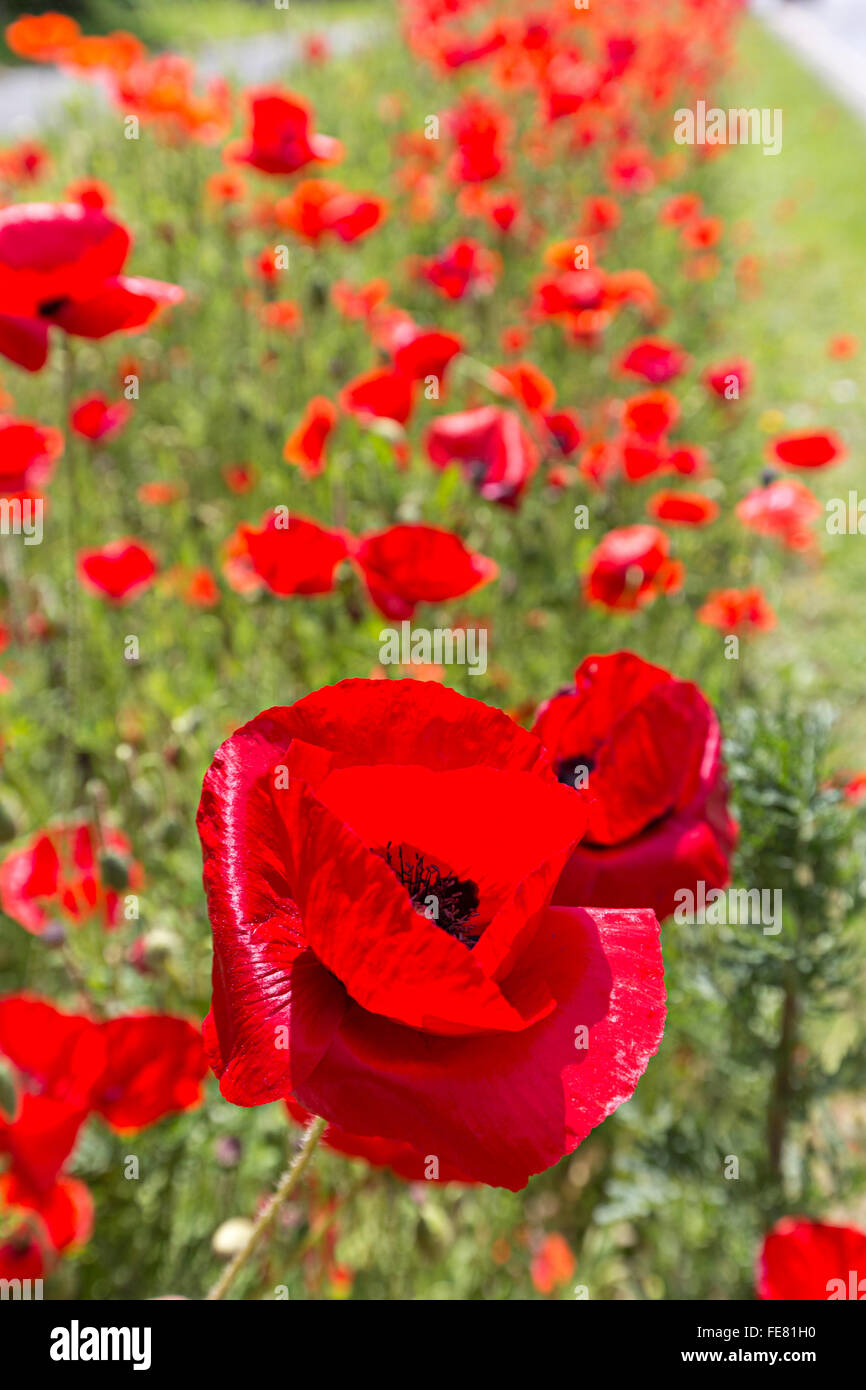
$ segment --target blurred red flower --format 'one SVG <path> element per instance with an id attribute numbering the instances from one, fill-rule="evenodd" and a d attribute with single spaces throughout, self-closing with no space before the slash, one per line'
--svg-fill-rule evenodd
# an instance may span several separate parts
<path id="1" fill-rule="evenodd" d="M 538 451 L 515 412 L 495 406 L 487 406 L 437 418 L 427 432 L 426 447 L 429 458 L 436 467 L 443 468 L 456 461 L 464 472 L 484 498 L 514 507 L 538 465 Z"/>
<path id="2" fill-rule="evenodd" d="M 47 358 L 51 325 L 73 335 L 97 340 L 114 332 L 136 330 L 148 324 L 164 306 L 181 302 L 185 292 L 177 285 L 120 274 L 132 245 L 129 231 L 102 211 L 74 204 L 16 204 L 0 212 L 0 353 L 30 371 L 40 370 Z"/>
<path id="3" fill-rule="evenodd" d="M 699 879 L 712 889 L 726 885 L 738 827 L 729 814 L 718 721 L 700 690 L 630 652 L 622 651 L 608 655 L 587 657 L 575 673 L 574 683 L 547 701 L 538 712 L 532 730 L 547 747 L 560 781 L 566 786 L 589 789 L 587 830 L 562 873 L 553 901 L 566 904 L 588 901 L 603 907 L 634 908 L 650 905 L 660 921 L 674 911 L 678 889 L 694 889 Z"/>
<path id="4" fill-rule="evenodd" d="M 846 456 L 846 448 L 836 433 L 804 431 L 775 439 L 767 445 L 767 455 L 772 461 L 789 467 L 822 468 L 841 461 Z"/>
<path id="5" fill-rule="evenodd" d="M 88 823 L 51 826 L 37 834 L 25 847 L 10 852 L 0 865 L 0 904 L 6 914 L 30 932 L 40 935 L 58 920 L 76 926 L 96 917 L 107 929 L 117 926 L 121 919 L 121 892 L 104 869 L 104 856 L 110 856 L 112 863 L 120 865 L 130 892 L 136 892 L 143 882 L 142 868 L 131 856 L 130 842 L 122 832 L 103 826 L 99 839 Z"/>
<path id="6" fill-rule="evenodd" d="M 62 435 L 58 430 L 31 422 L 0 415 L 0 497 L 37 493 L 49 482 L 54 472 L 57 460 L 63 453 L 64 443 Z"/>
<path id="7" fill-rule="evenodd" d="M 95 394 L 78 402 L 72 409 L 69 420 L 70 428 L 81 437 L 93 442 L 97 442 L 120 432 L 132 414 L 131 406 L 125 401 L 110 404 L 102 394 Z"/>
<path id="8" fill-rule="evenodd" d="M 96 549 L 80 551 L 77 557 L 78 577 L 85 587 L 115 603 L 124 603 L 136 597 L 150 586 L 157 571 L 156 557 L 148 547 L 131 538 L 123 538 Z"/>
<path id="9" fill-rule="evenodd" d="M 336 567 L 348 554 L 347 537 L 341 532 L 328 530 L 308 518 L 276 509 L 266 513 L 258 527 L 242 524 L 228 541 L 225 574 L 231 586 L 241 591 L 248 591 L 263 585 L 280 598 L 295 594 L 317 595 L 333 591 Z"/>
<path id="10" fill-rule="evenodd" d="M 339 183 L 323 180 L 306 180 L 298 185 L 290 195 L 278 201 L 274 211 L 279 226 L 289 229 L 303 240 L 316 244 L 329 234 L 346 243 L 351 243 L 372 232 L 386 217 L 387 206 L 384 200 L 369 194 L 360 194 L 344 189 Z"/>
<path id="11" fill-rule="evenodd" d="M 351 555 L 359 567 L 372 601 L 385 616 L 396 619 L 411 619 L 419 602 L 437 603 L 468 593 L 496 578 L 499 567 L 490 559 L 466 548 L 458 536 L 440 528 L 419 524 L 405 524 L 391 527 L 381 532 L 362 536 Z"/>
<path id="12" fill-rule="evenodd" d="M 167 1114 L 188 1109 L 200 1103 L 207 1066 L 200 1030 L 184 1018 L 164 1014 L 138 1013 L 96 1022 L 85 1016 L 62 1013 L 48 1000 L 26 995 L 13 995 L 0 1000 L 0 1051 L 39 1093 L 36 1099 L 77 1108 L 78 1124 L 90 1113 L 99 1114 L 113 1129 L 127 1133 L 147 1127 Z"/>
<path id="13" fill-rule="evenodd" d="M 306 476 L 314 476 L 322 472 L 325 465 L 325 449 L 330 435 L 337 422 L 338 414 L 336 408 L 327 397 L 315 396 L 309 402 L 299 423 L 286 441 L 283 451 L 284 461 L 297 465 Z"/>
<path id="14" fill-rule="evenodd" d="M 260 88 L 247 93 L 250 125 L 245 140 L 228 145 L 224 153 L 227 159 L 248 164 L 262 172 L 271 175 L 291 175 L 311 163 L 335 164 L 343 158 L 343 146 L 337 139 L 312 132 L 312 111 L 304 98 L 275 88 Z"/>
<path id="15" fill-rule="evenodd" d="M 776 626 L 776 614 L 765 598 L 760 588 L 754 586 L 743 590 L 732 588 L 711 592 L 697 614 L 698 620 L 723 632 L 734 635 L 771 630 Z"/>
<path id="16" fill-rule="evenodd" d="M 689 362 L 688 356 L 677 344 L 654 338 L 646 338 L 632 343 L 619 358 L 617 369 L 619 373 L 640 376 L 655 384 L 661 384 L 681 374 L 686 368 Z"/>
<path id="17" fill-rule="evenodd" d="M 670 559 L 668 538 L 656 527 L 639 524 L 609 531 L 591 554 L 584 582 L 587 600 L 612 609 L 634 610 L 656 599 L 659 595 L 672 593 L 681 587 L 684 571 L 681 563 Z"/>
<path id="18" fill-rule="evenodd" d="M 455 300 L 471 295 L 489 294 L 493 289 L 500 274 L 501 260 L 497 254 L 471 238 L 466 237 L 456 241 L 435 256 L 417 261 L 417 274 L 431 285 L 445 298 Z"/>
<path id="19" fill-rule="evenodd" d="M 815 538 L 811 528 L 816 519 L 823 514 L 823 506 L 807 486 L 797 479 L 779 478 L 765 486 L 754 489 L 736 505 L 736 516 L 750 529 L 760 534 L 775 537 L 791 550 L 809 550 L 815 545 Z"/>
<path id="20" fill-rule="evenodd" d="M 803 1218 L 785 1217 L 765 1236 L 759 1256 L 756 1281 L 758 1298 L 766 1300 L 813 1301 L 866 1300 L 866 1233 L 856 1228 L 811 1221 Z"/>
<path id="21" fill-rule="evenodd" d="M 713 500 L 700 493 L 674 490 L 661 490 L 647 500 L 647 513 L 654 520 L 668 524 L 692 526 L 702 526 L 712 523 L 719 516 L 719 507 Z"/>

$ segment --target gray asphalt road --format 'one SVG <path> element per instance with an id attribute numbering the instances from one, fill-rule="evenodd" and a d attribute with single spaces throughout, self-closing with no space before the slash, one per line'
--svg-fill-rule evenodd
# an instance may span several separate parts
<path id="1" fill-rule="evenodd" d="M 752 7 L 766 25 L 855 113 L 866 121 L 866 0 L 752 0 Z"/>

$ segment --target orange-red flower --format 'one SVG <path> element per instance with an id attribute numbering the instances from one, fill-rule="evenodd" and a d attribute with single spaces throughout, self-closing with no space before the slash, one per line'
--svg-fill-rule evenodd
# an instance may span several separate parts
<path id="1" fill-rule="evenodd" d="M 336 408 L 330 400 L 323 396 L 315 396 L 310 400 L 298 425 L 285 442 L 282 456 L 287 462 L 297 465 L 306 476 L 314 476 L 321 472 L 325 465 L 325 450 L 328 439 L 337 421 L 338 415 Z"/>
<path id="2" fill-rule="evenodd" d="M 776 626 L 776 615 L 759 588 L 755 586 L 742 590 L 732 588 L 714 591 L 709 594 L 707 600 L 697 613 L 698 620 L 725 633 L 738 634 L 770 630 Z"/>
<path id="3" fill-rule="evenodd" d="M 660 595 L 674 592 L 681 587 L 684 571 L 681 563 L 671 559 L 669 542 L 664 533 L 654 526 L 639 524 L 609 531 L 592 553 L 584 579 L 584 593 L 589 601 L 611 609 L 631 611 L 650 603 Z"/>

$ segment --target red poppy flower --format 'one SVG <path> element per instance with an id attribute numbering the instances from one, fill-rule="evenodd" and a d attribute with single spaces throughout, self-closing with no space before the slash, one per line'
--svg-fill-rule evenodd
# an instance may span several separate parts
<path id="1" fill-rule="evenodd" d="M 86 587 L 116 603 L 128 602 L 149 587 L 157 571 L 156 558 L 150 549 L 131 538 L 123 538 L 98 549 L 78 552 L 77 563 L 79 578 Z"/>
<path id="2" fill-rule="evenodd" d="M 823 506 L 808 487 L 797 479 L 779 478 L 764 487 L 754 489 L 736 505 L 736 514 L 746 527 L 760 534 L 773 536 L 789 549 L 802 551 L 813 547 L 816 540 L 810 527 L 823 512 Z"/>
<path id="3" fill-rule="evenodd" d="M 10 50 L 19 56 L 33 60 L 52 63 L 61 60 L 80 37 L 80 28 L 76 21 L 69 16 L 53 11 L 37 15 L 24 15 L 6 27 L 5 40 Z"/>
<path id="4" fill-rule="evenodd" d="M 539 742 L 500 712 L 431 682 L 351 680 L 310 695 L 291 707 L 266 711 L 222 745 L 206 777 L 198 819 L 215 953 L 213 1007 L 204 1028 L 209 1055 L 225 1098 L 246 1106 L 288 1097 L 350 1134 L 396 1140 L 477 1180 L 514 1189 L 570 1151 L 631 1092 L 660 1040 L 663 1023 L 662 969 L 653 915 L 546 908 L 557 879 L 583 825 L 583 800 L 557 784 Z M 589 1028 L 589 1049 L 575 1049 L 575 1028 Z"/>
<path id="5" fill-rule="evenodd" d="M 808 468 L 822 468 L 843 460 L 846 454 L 845 446 L 839 437 L 831 432 L 818 433 L 805 431 L 776 439 L 767 445 L 767 456 L 775 462 L 789 467 Z"/>
<path id="6" fill-rule="evenodd" d="M 466 548 L 458 536 L 440 528 L 418 524 L 392 526 L 384 531 L 362 537 L 354 550 L 353 558 L 360 568 L 372 601 L 385 616 L 398 619 L 411 619 L 419 602 L 440 602 L 466 594 L 498 577 L 498 567 L 495 562 Z"/>
<path id="7" fill-rule="evenodd" d="M 756 1284 L 758 1298 L 766 1300 L 811 1301 L 866 1300 L 866 1233 L 856 1228 L 785 1217 L 765 1236 L 758 1260 Z"/>
<path id="8" fill-rule="evenodd" d="M 409 1182 L 430 1181 L 441 1183 L 457 1181 L 468 1184 L 474 1182 L 452 1166 L 439 1161 L 433 1167 L 427 1157 L 406 1142 L 348 1133 L 337 1125 L 328 1124 L 323 1133 L 321 1142 L 334 1151 L 352 1158 L 362 1158 L 375 1167 L 386 1167 L 399 1177 Z M 312 1117 L 310 1113 L 292 1099 L 286 1099 L 286 1108 L 294 1121 L 306 1125 Z"/>
<path id="9" fill-rule="evenodd" d="M 468 95 L 462 100 L 461 104 L 447 114 L 447 122 L 456 145 L 456 151 L 449 167 L 450 178 L 456 183 L 479 183 L 495 178 L 502 173 L 505 163 L 505 148 L 508 130 L 508 121 L 503 111 L 492 103 L 476 95 Z"/>
<path id="10" fill-rule="evenodd" d="M 742 590 L 731 588 L 711 592 L 697 614 L 698 621 L 726 633 L 735 635 L 772 630 L 776 625 L 776 614 L 765 598 L 759 587 L 755 586 Z"/>
<path id="11" fill-rule="evenodd" d="M 657 441 L 678 421 L 680 411 L 679 402 L 670 392 L 659 390 L 635 397 L 626 402 L 623 418 L 623 423 L 627 429 L 645 440 Z"/>
<path id="12" fill-rule="evenodd" d="M 680 226 L 700 215 L 703 205 L 700 195 L 692 191 L 675 195 L 668 199 L 663 206 L 660 213 L 660 220 L 664 225 Z"/>
<path id="13" fill-rule="evenodd" d="M 73 409 L 70 415 L 70 426 L 74 432 L 83 438 L 96 442 L 118 433 L 125 425 L 132 413 L 130 405 L 125 401 L 109 404 L 104 396 L 97 394 L 81 400 Z"/>
<path id="14" fill-rule="evenodd" d="M 370 233 L 382 222 L 386 214 L 386 203 L 373 195 L 356 194 L 333 182 L 322 180 L 308 180 L 299 184 L 291 194 L 277 203 L 274 210 L 278 225 L 288 228 L 302 239 L 315 245 L 330 234 L 347 243 L 353 242 Z"/>
<path id="15" fill-rule="evenodd" d="M 532 730 L 546 745 L 560 781 L 567 786 L 589 787 L 588 831 L 573 851 L 556 891 L 554 901 L 568 905 L 587 900 L 605 907 L 634 908 L 650 905 L 660 920 L 675 911 L 677 890 L 694 888 L 699 880 L 716 889 L 727 883 L 737 828 L 728 811 L 719 725 L 700 689 L 624 650 L 607 656 L 589 656 L 576 671 L 573 685 L 550 699 L 539 711 Z"/>
<path id="16" fill-rule="evenodd" d="M 18 1230 L 12 1230 L 6 1239 L 0 1241 L 0 1279 L 25 1281 L 39 1279 L 45 1274 L 45 1259 L 41 1245 L 25 1219 Z"/>
<path id="17" fill-rule="evenodd" d="M 44 366 L 48 352 L 48 331 L 52 325 L 74 335 L 97 340 L 117 331 L 131 331 L 149 324 L 163 306 L 177 303 L 185 297 L 181 287 L 152 280 L 128 277 L 120 274 L 131 247 L 131 236 L 125 227 L 99 210 L 72 204 L 20 204 L 0 210 L 0 353 L 32 372 Z"/>
<path id="18" fill-rule="evenodd" d="M 661 384 L 681 374 L 686 368 L 689 362 L 688 356 L 677 344 L 654 338 L 646 338 L 632 343 L 620 357 L 617 366 L 618 373 L 637 375 L 654 384 Z"/>
<path id="19" fill-rule="evenodd" d="M 0 904 L 6 914 L 30 932 L 41 935 L 58 916 L 75 926 L 96 916 L 107 929 L 116 926 L 121 918 L 120 892 L 105 878 L 97 847 L 122 866 L 131 892 L 135 892 L 142 882 L 141 866 L 132 859 L 129 840 L 122 832 L 103 826 L 99 843 L 88 823 L 54 826 L 36 835 L 24 848 L 12 851 L 0 865 Z"/>
<path id="20" fill-rule="evenodd" d="M 584 582 L 585 593 L 588 600 L 612 609 L 634 610 L 652 601 L 661 594 L 674 592 L 681 587 L 684 572 L 681 563 L 670 559 L 668 538 L 656 527 L 640 524 L 609 531 L 591 554 Z"/>
<path id="21" fill-rule="evenodd" d="M 312 116 L 310 106 L 300 97 L 276 88 L 261 88 L 247 93 L 250 115 L 250 129 L 244 140 L 226 148 L 225 157 L 231 160 L 246 163 L 266 174 L 275 175 L 292 175 L 312 162 L 331 164 L 338 163 L 343 156 L 343 146 L 338 140 L 312 132 Z"/>
<path id="22" fill-rule="evenodd" d="M 303 313 L 299 304 L 290 300 L 278 300 L 261 306 L 261 320 L 266 327 L 278 329 L 288 333 L 297 332 L 303 324 Z"/>
<path id="23" fill-rule="evenodd" d="M 636 435 L 625 435 L 613 442 L 619 454 L 623 474 L 630 482 L 639 482 L 663 469 L 666 463 L 666 455 L 660 440 L 648 441 Z"/>
<path id="24" fill-rule="evenodd" d="M 689 249 L 707 249 L 717 245 L 722 235 L 724 224 L 720 218 L 707 216 L 695 218 L 682 227 L 680 238 L 684 246 Z"/>
<path id="25" fill-rule="evenodd" d="M 388 280 L 380 278 L 359 286 L 352 285 L 347 281 L 339 280 L 334 283 L 331 290 L 331 299 L 335 306 L 344 317 L 351 319 L 368 320 L 374 312 L 387 298 L 389 287 Z"/>
<path id="26" fill-rule="evenodd" d="M 463 340 L 456 335 L 436 329 L 426 329 L 409 322 L 397 326 L 389 341 L 395 370 L 407 378 L 417 381 L 433 376 L 442 382 L 449 364 L 463 349 Z"/>
<path id="27" fill-rule="evenodd" d="M 63 453 L 64 439 L 58 430 L 31 422 L 0 415 L 0 496 L 13 496 L 40 492 L 53 475 L 57 460 Z"/>
<path id="28" fill-rule="evenodd" d="M 440 253 L 426 260 L 418 260 L 417 273 L 447 299 L 458 300 L 470 295 L 490 294 L 500 274 L 501 260 L 497 254 L 471 238 L 462 238 L 451 244 Z"/>
<path id="29" fill-rule="evenodd" d="M 17 1216 L 24 1213 L 35 1215 L 48 1245 L 58 1252 L 86 1244 L 93 1230 L 94 1209 L 90 1191 L 83 1182 L 73 1178 L 59 1177 L 43 1189 L 36 1188 L 20 1177 L 13 1169 L 0 1175 L 0 1212 L 5 1208 Z"/>
<path id="30" fill-rule="evenodd" d="M 543 422 L 552 438 L 558 454 L 567 458 L 578 449 L 583 439 L 583 426 L 579 415 L 575 410 L 565 409 L 560 411 L 542 414 Z"/>
<path id="31" fill-rule="evenodd" d="M 426 438 L 428 456 L 436 467 L 443 468 L 457 461 L 469 479 L 486 499 L 515 506 L 538 464 L 538 452 L 516 413 L 496 406 L 488 406 L 437 418 L 429 428 Z"/>
<path id="32" fill-rule="evenodd" d="M 744 359 L 734 359 L 708 368 L 704 374 L 704 380 L 708 388 L 722 400 L 734 400 L 742 398 L 750 389 L 752 377 L 752 365 Z"/>
<path id="33" fill-rule="evenodd" d="M 296 594 L 315 595 L 331 592 L 334 586 L 336 569 L 348 553 L 347 539 L 342 532 L 329 531 L 308 518 L 294 514 L 288 516 L 279 509 L 265 513 L 258 528 L 242 524 L 229 541 L 229 560 L 225 570 L 232 586 L 243 590 L 263 585 L 281 598 Z"/>
<path id="34" fill-rule="evenodd" d="M 34 1095 L 26 1092 L 19 1096 L 17 1114 L 9 1121 L 0 1113 L 0 1152 L 9 1159 L 9 1169 L 0 1176 L 0 1211 L 35 1214 L 48 1245 L 59 1251 L 86 1241 L 92 1228 L 93 1212 L 89 1191 L 82 1182 L 58 1176 L 74 1147 L 86 1113 L 82 1108 L 47 1095 Z"/>
<path id="35" fill-rule="evenodd" d="M 258 472 L 252 464 L 244 463 L 225 465 L 222 471 L 223 477 L 230 490 L 239 495 L 243 495 L 253 490 L 258 480 Z"/>
<path id="36" fill-rule="evenodd" d="M 860 342 L 856 336 L 849 334 L 838 334 L 829 339 L 827 346 L 828 357 L 838 360 L 846 360 L 857 355 L 860 348 Z"/>
<path id="37" fill-rule="evenodd" d="M 546 1295 L 553 1293 L 556 1288 L 570 1281 L 576 1268 L 575 1258 L 565 1238 L 560 1233 L 553 1233 L 545 1237 L 540 1247 L 531 1260 L 530 1275 L 533 1286 L 539 1293 Z"/>
<path id="38" fill-rule="evenodd" d="M 208 1069 L 200 1031 L 184 1018 L 157 1014 L 141 1014 L 116 1018 L 98 1025 L 105 1049 L 105 1067 L 91 1093 L 90 1105 L 113 1129 L 128 1132 L 149 1126 L 167 1114 L 186 1110 L 201 1103 L 202 1081 Z"/>
<path id="39" fill-rule="evenodd" d="M 711 471 L 705 450 L 697 445 L 679 444 L 667 454 L 665 461 L 666 468 L 685 476 L 700 475 L 705 477 Z"/>
<path id="40" fill-rule="evenodd" d="M 525 361 L 495 367 L 496 374 L 505 380 L 513 397 L 520 401 L 527 411 L 534 413 L 549 411 L 555 402 L 557 393 L 556 388 L 552 381 L 532 362 Z"/>
<path id="41" fill-rule="evenodd" d="M 288 462 L 297 465 L 306 476 L 314 476 L 322 472 L 325 465 L 325 450 L 329 436 L 336 424 L 338 416 L 336 408 L 331 401 L 322 396 L 315 396 L 310 400 L 298 425 L 286 441 L 283 451 L 283 458 Z"/>
<path id="42" fill-rule="evenodd" d="M 112 1128 L 126 1133 L 149 1126 L 167 1114 L 186 1110 L 201 1102 L 201 1083 L 208 1069 L 200 1031 L 184 1018 L 169 1015 L 140 1013 L 97 1022 L 85 1016 L 65 1014 L 46 1000 L 20 994 L 0 1000 L 0 1052 L 32 1083 L 40 1088 L 39 1100 L 65 1105 L 81 1121 L 88 1112 L 98 1113 Z"/>
<path id="43" fill-rule="evenodd" d="M 50 156 L 43 146 L 33 141 L 22 141 L 8 149 L 0 150 L 0 182 L 14 187 L 37 182 L 46 175 L 51 166 Z"/>
<path id="44" fill-rule="evenodd" d="M 91 178 L 86 178 L 75 181 L 69 185 L 65 192 L 65 197 L 67 201 L 79 203 L 85 207 L 97 210 L 102 210 L 108 207 L 114 198 L 109 186 L 100 180 Z"/>
<path id="45" fill-rule="evenodd" d="M 140 484 L 136 491 L 136 498 L 147 506 L 167 506 L 177 500 L 184 495 L 185 489 L 183 485 L 169 483 L 157 480 Z"/>
<path id="46" fill-rule="evenodd" d="M 604 273 L 595 268 L 560 270 L 556 275 L 538 280 L 535 285 L 532 310 L 535 315 L 542 318 L 570 317 L 574 319 L 586 311 L 599 308 L 603 304 L 606 283 Z M 568 256 L 573 259 L 573 244 L 567 243 Z"/>
<path id="47" fill-rule="evenodd" d="M 647 500 L 647 513 L 654 520 L 674 525 L 701 526 L 711 523 L 718 517 L 719 509 L 715 502 L 701 493 L 671 490 L 661 490 Z"/>
<path id="48" fill-rule="evenodd" d="M 387 368 L 376 368 L 354 379 L 340 391 L 339 404 L 343 410 L 362 419 L 381 418 L 393 420 L 402 425 L 406 424 L 411 416 L 414 400 L 414 382 L 400 371 Z"/>
<path id="49" fill-rule="evenodd" d="M 656 179 L 650 154 L 643 146 L 629 146 L 618 151 L 610 160 L 607 167 L 607 176 L 611 187 L 615 192 L 642 194 L 647 192 L 654 186 Z"/>

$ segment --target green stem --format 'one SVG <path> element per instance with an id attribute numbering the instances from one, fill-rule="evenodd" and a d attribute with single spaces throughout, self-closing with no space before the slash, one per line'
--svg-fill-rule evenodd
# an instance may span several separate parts
<path id="1" fill-rule="evenodd" d="M 256 1220 L 244 1246 L 232 1259 L 206 1296 L 207 1301 L 221 1300 L 225 1295 L 258 1246 L 264 1235 L 269 1231 L 280 1208 L 291 1194 L 311 1161 L 319 1140 L 326 1126 L 326 1120 L 314 1117 L 309 1123 L 300 1146 L 270 1199 Z"/>

